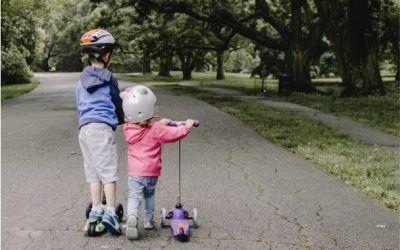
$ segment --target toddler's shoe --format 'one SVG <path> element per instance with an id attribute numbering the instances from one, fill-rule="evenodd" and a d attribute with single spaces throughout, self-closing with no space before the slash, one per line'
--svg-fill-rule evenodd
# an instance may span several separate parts
<path id="1" fill-rule="evenodd" d="M 122 231 L 118 220 L 118 216 L 115 213 L 111 214 L 110 211 L 108 211 L 104 213 L 102 217 L 102 222 L 106 229 L 112 234 L 118 236 L 122 234 Z"/>
<path id="2" fill-rule="evenodd" d="M 144 225 L 144 229 L 150 230 L 154 229 L 154 222 L 152 220 L 148 221 L 145 220 Z"/>
<path id="3" fill-rule="evenodd" d="M 138 225 L 136 216 L 130 215 L 127 220 L 127 225 L 125 235 L 126 233 L 126 238 L 129 240 L 137 240 L 138 238 L 138 231 L 137 227 Z"/>

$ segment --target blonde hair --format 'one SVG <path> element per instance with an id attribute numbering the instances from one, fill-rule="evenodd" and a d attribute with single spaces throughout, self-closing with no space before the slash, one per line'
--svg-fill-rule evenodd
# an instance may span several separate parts
<path id="1" fill-rule="evenodd" d="M 138 125 L 142 127 L 146 127 L 150 125 L 151 123 L 151 119 L 151 118 L 144 121 L 137 123 Z"/>

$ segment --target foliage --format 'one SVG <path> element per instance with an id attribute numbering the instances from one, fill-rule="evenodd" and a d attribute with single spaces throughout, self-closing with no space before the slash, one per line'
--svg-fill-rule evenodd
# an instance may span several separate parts
<path id="1" fill-rule="evenodd" d="M 218 95 L 191 87 L 184 87 L 176 85 L 163 85 L 162 88 L 173 91 L 182 95 L 187 95 L 207 102 L 233 115 L 252 127 L 258 132 L 272 142 L 289 150 L 301 157 L 312 162 L 319 168 L 338 177 L 350 185 L 381 201 L 385 206 L 400 211 L 400 170 L 398 163 L 400 156 L 395 153 L 359 143 L 348 137 L 343 135 L 337 130 L 315 121 L 280 111 L 266 106 L 256 101 L 244 101 L 230 97 Z"/>
<path id="2" fill-rule="evenodd" d="M 15 45 L 11 45 L 8 49 L 2 52 L 1 61 L 1 85 L 4 85 L 20 83 L 28 83 L 32 75 L 30 71 L 24 56 L 18 49 Z"/>
<path id="3" fill-rule="evenodd" d="M 52 68 L 58 71 L 78 71 L 82 70 L 83 64 L 81 57 L 79 41 L 84 32 L 90 29 L 95 28 L 93 24 L 95 19 L 100 14 L 96 11 L 92 11 L 93 7 L 89 1 L 67 0 L 54 0 L 47 14 L 46 18 L 51 19 L 53 22 L 47 22 L 44 18 L 41 25 L 43 30 L 44 30 L 42 51 L 43 57 L 40 65 L 44 71 Z"/>
<path id="4" fill-rule="evenodd" d="M 43 5 L 40 0 L 27 1 L 29 0 L 11 0 L 2 2 L 1 17 L 1 40 L 2 62 L 2 85 L 15 83 L 28 82 L 31 75 L 28 67 L 34 60 L 36 56 L 36 43 L 38 36 L 36 28 L 37 15 L 41 12 Z"/>

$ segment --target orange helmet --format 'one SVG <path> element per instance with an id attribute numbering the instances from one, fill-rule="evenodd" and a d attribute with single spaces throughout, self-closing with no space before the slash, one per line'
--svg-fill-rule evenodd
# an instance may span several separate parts
<path id="1" fill-rule="evenodd" d="M 80 42 L 81 48 L 83 53 L 96 54 L 100 55 L 112 51 L 116 45 L 115 39 L 113 37 L 109 32 L 103 29 L 92 29 L 87 32 L 81 37 Z"/>

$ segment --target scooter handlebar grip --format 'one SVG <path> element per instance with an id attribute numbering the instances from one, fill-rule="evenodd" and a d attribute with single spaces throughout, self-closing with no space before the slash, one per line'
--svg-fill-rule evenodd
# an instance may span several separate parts
<path id="1" fill-rule="evenodd" d="M 186 123 L 186 121 L 175 121 L 171 120 L 168 124 L 168 126 L 174 126 L 185 125 Z M 198 127 L 200 126 L 200 122 L 197 120 L 195 120 L 194 123 L 193 127 L 194 125 L 194 127 Z"/>

